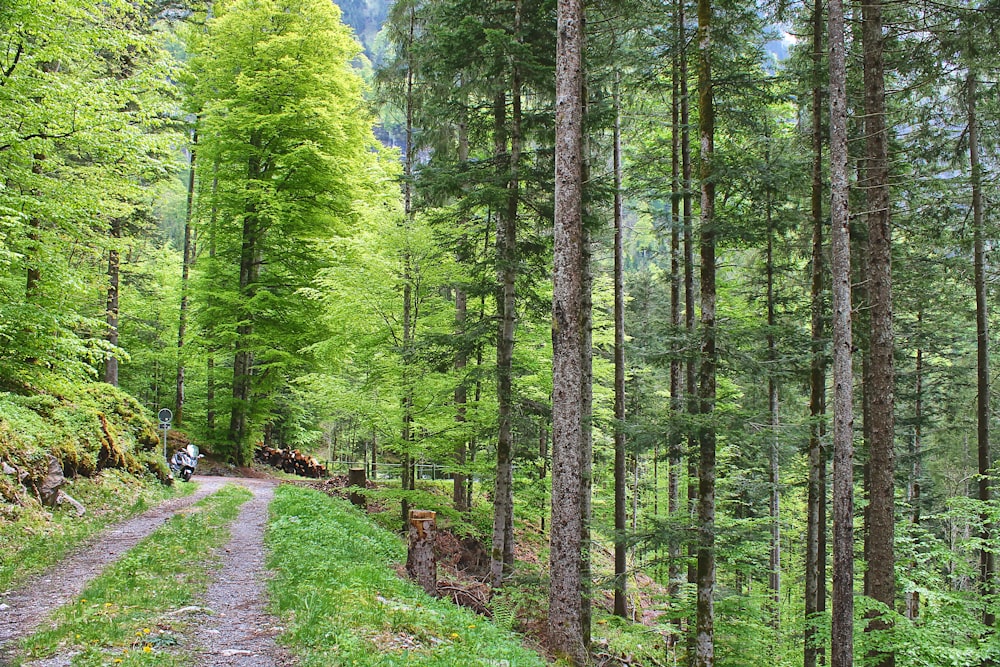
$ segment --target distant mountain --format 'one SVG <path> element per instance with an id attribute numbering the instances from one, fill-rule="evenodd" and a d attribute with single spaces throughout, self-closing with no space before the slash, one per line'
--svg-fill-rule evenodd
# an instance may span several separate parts
<path id="1" fill-rule="evenodd" d="M 369 59 L 373 58 L 375 47 L 375 39 L 387 16 L 390 7 L 395 0 L 333 0 L 341 9 L 344 22 L 353 28 Z"/>

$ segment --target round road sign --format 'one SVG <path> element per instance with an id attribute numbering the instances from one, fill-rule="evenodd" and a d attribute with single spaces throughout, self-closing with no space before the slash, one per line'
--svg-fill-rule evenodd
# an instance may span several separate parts
<path id="1" fill-rule="evenodd" d="M 172 419 L 172 411 L 168 408 L 161 408 L 158 413 L 158 417 L 161 424 L 165 424 L 169 425 Z"/>

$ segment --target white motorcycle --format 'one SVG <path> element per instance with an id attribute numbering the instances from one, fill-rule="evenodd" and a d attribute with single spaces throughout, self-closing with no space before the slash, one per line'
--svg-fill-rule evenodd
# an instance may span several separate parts
<path id="1" fill-rule="evenodd" d="M 200 454 L 197 446 L 193 444 L 189 444 L 183 449 L 177 451 L 169 461 L 169 467 L 174 474 L 178 475 L 186 482 L 190 480 L 199 459 L 205 456 Z"/>

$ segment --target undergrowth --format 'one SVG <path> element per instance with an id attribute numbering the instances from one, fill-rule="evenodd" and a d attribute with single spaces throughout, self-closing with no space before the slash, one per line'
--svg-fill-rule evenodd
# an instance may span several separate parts
<path id="1" fill-rule="evenodd" d="M 174 625 L 180 622 L 167 616 L 168 612 L 191 604 L 206 588 L 219 558 L 212 552 L 229 540 L 228 524 L 238 515 L 240 506 L 253 495 L 243 486 L 228 486 L 197 503 L 190 510 L 175 515 L 89 584 L 75 601 L 60 608 L 53 616 L 53 626 L 20 641 L 21 660 L 35 660 L 55 655 L 72 656 L 73 667 L 95 667 L 99 665 L 148 665 L 167 666 L 184 664 L 184 658 L 171 652 L 169 647 L 177 643 Z"/>
<path id="2" fill-rule="evenodd" d="M 270 585 L 272 599 L 288 628 L 282 639 L 300 655 L 303 666 L 351 666 L 392 667 L 398 665 L 452 667 L 456 665 L 526 667 L 547 664 L 540 656 L 522 647 L 517 636 L 501 630 L 467 610 L 428 596 L 418 586 L 397 576 L 393 566 L 405 560 L 405 548 L 399 537 L 378 527 L 347 502 L 304 487 L 281 486 L 275 495 L 266 541 L 270 550 L 269 566 L 277 572 Z"/>

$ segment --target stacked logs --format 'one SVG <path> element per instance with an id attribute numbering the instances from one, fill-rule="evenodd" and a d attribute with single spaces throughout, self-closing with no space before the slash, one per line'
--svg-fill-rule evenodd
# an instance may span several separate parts
<path id="1" fill-rule="evenodd" d="M 258 447 L 255 453 L 255 460 L 282 470 L 285 472 L 311 478 L 319 478 L 326 477 L 328 473 L 322 464 L 313 457 L 302 454 L 299 450 L 283 449 L 277 449 L 263 445 Z"/>

